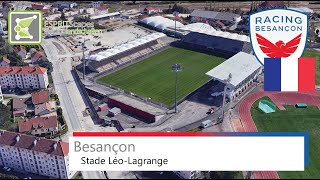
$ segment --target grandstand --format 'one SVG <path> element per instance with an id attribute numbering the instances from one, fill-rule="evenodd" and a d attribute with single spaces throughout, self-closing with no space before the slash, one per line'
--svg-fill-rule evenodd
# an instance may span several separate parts
<path id="1" fill-rule="evenodd" d="M 176 25 L 176 27 L 183 27 L 184 25 L 178 21 L 177 20 L 175 25 L 175 21 L 167 18 L 165 18 L 161 16 L 151 16 L 153 17 L 148 17 L 138 21 L 138 24 L 149 28 L 157 30 L 162 32 L 163 31 L 168 27 L 171 27 Z"/>
<path id="2" fill-rule="evenodd" d="M 203 51 L 207 53 L 216 55 L 228 58 L 242 51 L 251 54 L 252 52 L 251 46 L 249 42 L 248 42 L 246 38 L 241 39 L 242 35 L 237 36 L 237 34 L 231 33 L 228 34 L 222 33 L 214 35 L 214 34 L 208 35 L 210 34 L 205 34 L 196 32 L 192 32 L 183 37 L 182 42 L 180 45 L 186 48 L 190 49 L 194 49 L 198 51 Z"/>
<path id="3" fill-rule="evenodd" d="M 248 54 L 243 52 L 239 52 L 221 64 L 214 68 L 205 74 L 210 76 L 214 79 L 219 81 L 225 84 L 225 81 L 228 77 L 231 72 L 232 76 L 231 80 L 227 86 L 227 95 L 230 99 L 234 99 L 234 98 L 239 96 L 244 90 L 248 88 L 262 71 L 262 65 L 259 63 L 254 55 Z"/>
<path id="4" fill-rule="evenodd" d="M 119 65 L 125 64 L 137 58 L 152 52 L 157 49 L 160 49 L 166 45 L 160 41 L 159 42 L 159 38 L 166 36 L 161 33 L 155 33 L 144 37 L 121 45 L 107 50 L 99 51 L 96 53 L 92 52 L 86 59 L 89 60 L 86 65 L 91 71 L 97 73 L 105 71 L 116 68 Z M 84 65 L 82 64 L 78 66 L 78 70 Z"/>

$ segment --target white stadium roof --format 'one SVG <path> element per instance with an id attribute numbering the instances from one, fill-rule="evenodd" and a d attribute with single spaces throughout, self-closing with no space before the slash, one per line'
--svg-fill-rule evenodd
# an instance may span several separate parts
<path id="1" fill-rule="evenodd" d="M 242 52 L 240 52 L 230 58 L 208 72 L 205 74 L 217 79 L 218 79 L 223 82 L 223 81 L 227 79 L 231 72 L 232 76 L 230 84 L 234 86 L 235 87 L 238 85 L 255 71 L 261 67 L 261 65 L 258 61 L 254 55 L 249 54 Z"/>
<path id="2" fill-rule="evenodd" d="M 90 17 L 90 19 L 95 20 L 108 17 L 113 16 L 120 15 L 120 13 L 118 12 L 112 12 L 114 13 L 103 14 Z"/>
<path id="3" fill-rule="evenodd" d="M 165 36 L 166 36 L 165 34 L 161 33 L 153 33 L 148 35 L 120 45 L 110 49 L 100 52 L 96 54 L 93 54 L 87 57 L 87 59 L 95 61 L 99 61 L 101 60 L 117 54 L 125 51 L 136 47 L 138 46 Z"/>
<path id="4" fill-rule="evenodd" d="M 151 16 L 153 17 L 148 17 L 141 20 L 139 21 L 142 23 L 147 24 L 158 29 L 162 30 L 166 29 L 166 28 L 171 26 L 175 26 L 175 21 L 167 18 L 165 18 L 161 16 Z M 176 27 L 183 27 L 184 25 L 178 21 L 176 21 Z"/>
<path id="5" fill-rule="evenodd" d="M 304 13 L 312 14 L 314 11 L 312 9 L 305 7 L 289 7 L 288 9 L 294 10 L 297 11 Z"/>

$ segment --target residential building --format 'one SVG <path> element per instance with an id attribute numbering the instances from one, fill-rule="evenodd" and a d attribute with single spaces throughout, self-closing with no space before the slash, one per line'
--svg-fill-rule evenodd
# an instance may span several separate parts
<path id="1" fill-rule="evenodd" d="M 31 55 L 31 63 L 33 64 L 37 64 L 39 59 L 42 57 L 45 57 L 43 53 L 41 52 L 37 52 Z"/>
<path id="2" fill-rule="evenodd" d="M 77 3 L 75 2 L 57 2 L 55 3 L 51 6 L 59 9 L 61 9 L 59 10 L 66 8 L 71 9 L 75 7 L 76 5 L 77 7 Z"/>
<path id="3" fill-rule="evenodd" d="M 71 179 L 75 174 L 75 172 L 69 171 L 69 159 L 68 155 L 69 151 L 68 143 L 42 138 L 2 130 L 0 133 L 0 166 L 4 166 L 12 168 L 16 171 L 33 173 L 54 178 L 65 179 Z"/>
<path id="4" fill-rule="evenodd" d="M 49 102 L 49 91 L 47 90 L 43 90 L 36 92 L 32 93 L 32 103 L 35 105 L 41 104 Z"/>
<path id="5" fill-rule="evenodd" d="M 100 1 L 92 1 L 92 6 L 94 9 L 100 6 L 102 6 L 100 5 L 104 2 Z"/>
<path id="6" fill-rule="evenodd" d="M 143 13 L 150 15 L 150 14 L 154 14 L 162 12 L 162 9 L 154 7 L 146 7 L 143 11 Z"/>
<path id="7" fill-rule="evenodd" d="M 0 66 L 10 66 L 11 61 L 5 57 L 1 57 L 0 62 Z"/>
<path id="8" fill-rule="evenodd" d="M 190 14 L 190 15 L 192 23 L 193 22 L 201 22 L 209 24 L 215 27 L 217 26 L 220 27 L 229 26 L 240 21 L 241 21 L 241 16 L 238 14 L 227 12 L 209 11 L 199 9 L 195 10 Z"/>
<path id="9" fill-rule="evenodd" d="M 27 52 L 25 47 L 23 46 L 17 46 L 15 47 L 14 48 L 14 52 L 16 52 L 22 59 L 23 60 L 27 59 L 26 58 Z"/>
<path id="10" fill-rule="evenodd" d="M 51 107 L 50 103 L 46 102 L 48 103 L 46 103 L 35 105 L 35 115 L 37 116 L 41 116 L 46 115 L 51 113 Z"/>
<path id="11" fill-rule="evenodd" d="M 99 6 L 94 9 L 95 13 L 95 15 L 106 14 L 108 14 L 108 10 L 107 6 Z"/>
<path id="12" fill-rule="evenodd" d="M 51 135 L 56 133 L 59 131 L 57 117 L 55 116 L 51 116 L 47 117 L 40 117 L 29 119 L 21 120 L 18 122 L 19 132 L 22 133 L 28 133 L 36 136 Z"/>
<path id="13" fill-rule="evenodd" d="M 0 67 L 0 85 L 7 89 L 12 89 L 16 88 L 25 89 L 43 89 L 47 88 L 49 84 L 47 72 L 47 70 L 48 69 L 37 66 L 29 67 L 31 66 L 25 66 L 23 67 L 17 66 L 13 67 Z"/>
<path id="14" fill-rule="evenodd" d="M 4 99 L 3 96 L 1 86 L 0 87 L 0 103 L 2 103 Z"/>
<path id="15" fill-rule="evenodd" d="M 25 116 L 27 111 L 28 104 L 27 102 L 29 98 L 13 98 L 12 107 L 14 117 L 15 116 Z"/>

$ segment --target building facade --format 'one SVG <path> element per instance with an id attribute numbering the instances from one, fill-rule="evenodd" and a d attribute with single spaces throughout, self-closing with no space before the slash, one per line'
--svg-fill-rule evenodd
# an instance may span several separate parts
<path id="1" fill-rule="evenodd" d="M 0 103 L 2 103 L 4 99 L 3 98 L 2 89 L 0 84 Z"/>
<path id="2" fill-rule="evenodd" d="M 21 67 L 15 66 L 17 67 L 0 67 L 0 85 L 5 89 L 12 89 L 16 88 L 25 89 L 44 89 L 48 87 L 49 83 L 47 72 L 47 70 L 48 69 L 37 66 L 31 67 Z"/>
<path id="3" fill-rule="evenodd" d="M 33 173 L 54 178 L 67 179 L 72 178 L 76 173 L 69 171 L 69 161 L 68 154 L 69 152 L 68 143 L 31 136 L 21 134 L 7 131 L 0 131 L 0 166 L 4 166 L 12 168 L 16 171 Z"/>

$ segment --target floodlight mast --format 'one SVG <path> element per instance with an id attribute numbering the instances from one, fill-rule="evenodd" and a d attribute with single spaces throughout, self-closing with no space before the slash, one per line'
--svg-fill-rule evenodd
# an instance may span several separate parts
<path id="1" fill-rule="evenodd" d="M 181 70 L 181 64 L 173 64 L 172 66 L 172 70 L 175 74 L 175 96 L 174 94 L 175 102 L 175 113 L 177 113 L 177 99 L 178 83 L 178 72 L 182 71 Z"/>
<path id="2" fill-rule="evenodd" d="M 230 73 L 228 77 L 225 81 L 224 92 L 223 96 L 222 109 L 222 113 L 218 120 L 218 123 L 222 123 L 224 119 L 225 107 L 226 95 L 227 87 L 230 82 L 232 78 L 232 74 Z"/>
<path id="3" fill-rule="evenodd" d="M 85 42 L 89 40 L 90 39 L 83 39 L 85 40 L 81 43 L 82 47 L 82 53 L 83 57 L 82 55 L 83 65 L 83 80 L 85 80 L 85 68 L 86 64 L 84 51 L 85 43 Z"/>

